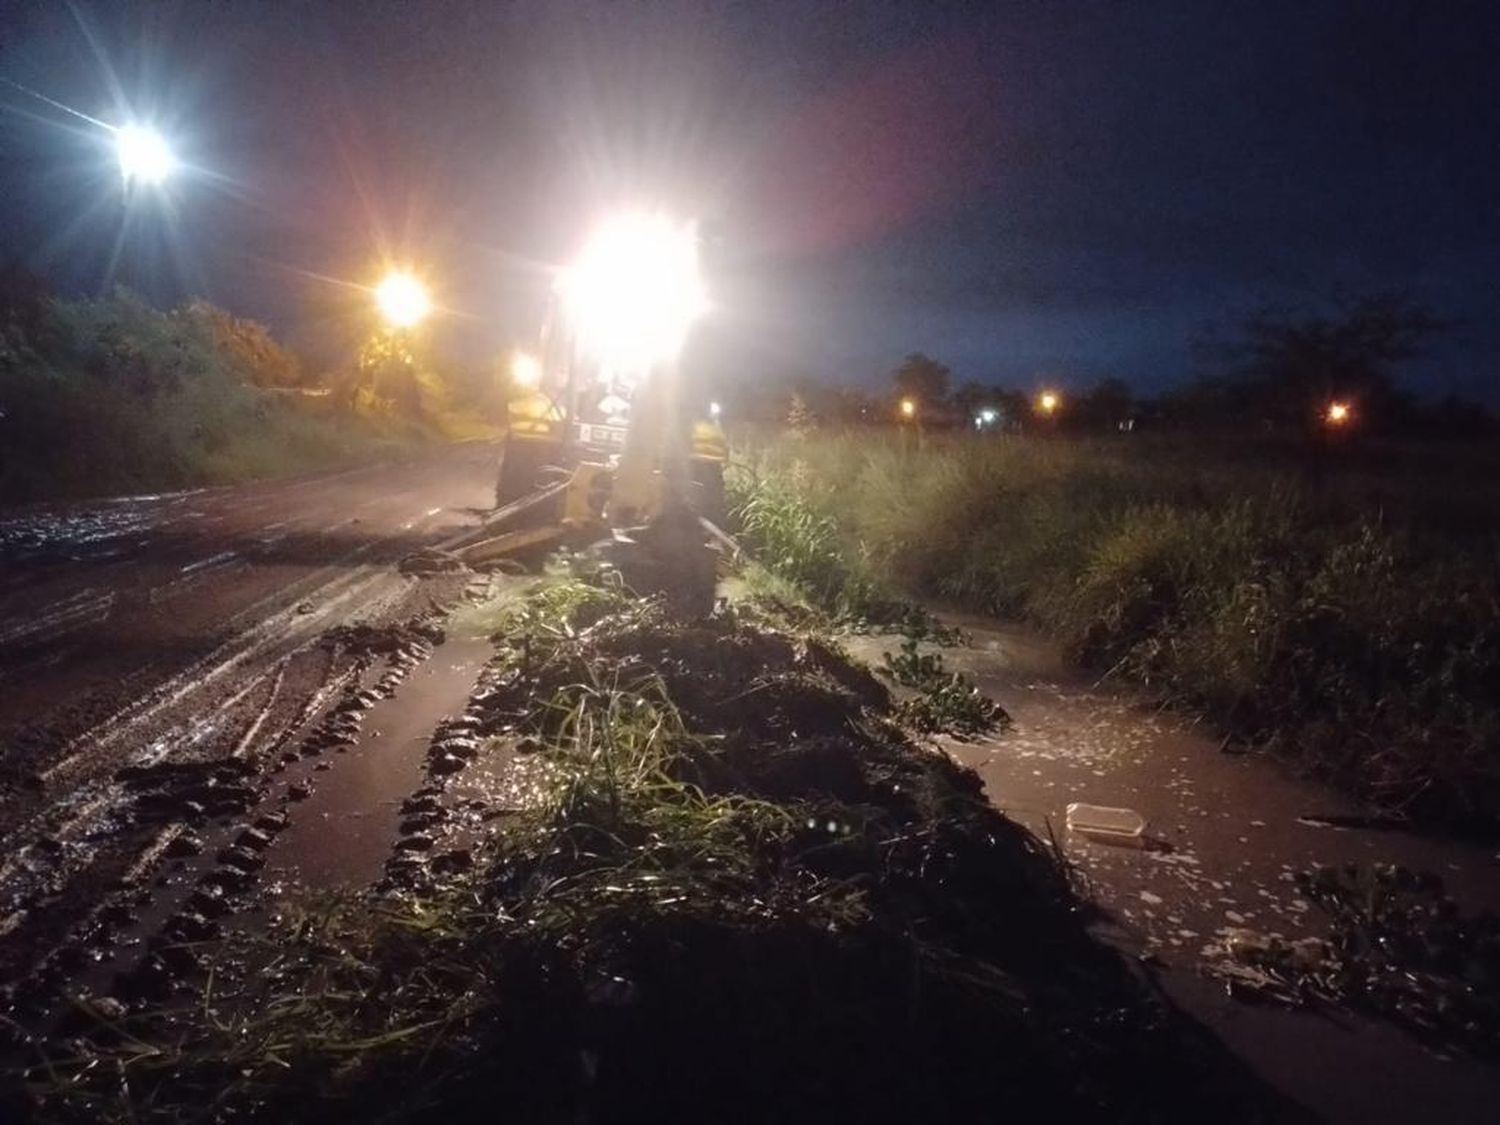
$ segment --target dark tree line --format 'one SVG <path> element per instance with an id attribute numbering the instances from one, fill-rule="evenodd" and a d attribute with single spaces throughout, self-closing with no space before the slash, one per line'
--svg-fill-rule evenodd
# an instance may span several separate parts
<path id="1" fill-rule="evenodd" d="M 921 352 L 910 353 L 891 373 L 885 390 L 827 386 L 810 379 L 786 379 L 759 384 L 737 396 L 737 416 L 768 423 L 784 422 L 795 396 L 800 424 L 889 425 L 906 419 L 934 427 L 967 428 L 986 418 L 982 428 L 1005 431 L 1041 428 L 1082 433 L 1133 431 L 1140 428 L 1238 431 L 1290 435 L 1323 427 L 1335 403 L 1347 411 L 1350 427 L 1364 433 L 1412 433 L 1469 438 L 1497 432 L 1496 420 L 1482 404 L 1451 398 L 1432 403 L 1402 389 L 1396 380 L 1402 365 L 1422 355 L 1428 344 L 1456 324 L 1398 296 L 1376 295 L 1342 303 L 1327 312 L 1267 308 L 1246 320 L 1229 336 L 1201 340 L 1194 346 L 1200 374 L 1187 385 L 1152 398 L 1139 395 L 1124 379 L 1106 378 L 1081 391 L 1061 389 L 1054 411 L 1039 409 L 1039 395 L 1047 384 L 1042 378 L 1023 388 L 956 378 L 951 368 Z M 903 400 L 911 402 L 910 414 L 901 410 Z"/>

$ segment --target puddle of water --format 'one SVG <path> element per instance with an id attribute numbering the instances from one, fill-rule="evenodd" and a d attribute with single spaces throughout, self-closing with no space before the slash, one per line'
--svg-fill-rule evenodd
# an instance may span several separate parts
<path id="1" fill-rule="evenodd" d="M 973 633 L 973 648 L 943 650 L 945 665 L 965 672 L 1013 715 L 1014 728 L 978 743 L 947 743 L 952 755 L 979 771 L 991 800 L 1005 813 L 1046 838 L 1049 823 L 1093 898 L 1115 918 L 1105 937 L 1128 952 L 1152 952 L 1168 967 L 1160 976 L 1169 993 L 1274 1084 L 1332 1120 L 1492 1120 L 1500 1072 L 1470 1060 L 1441 1060 L 1392 1027 L 1340 1016 L 1338 1020 L 1232 1001 L 1195 973 L 1201 952 L 1236 926 L 1296 937 L 1326 929 L 1321 913 L 1298 895 L 1293 876 L 1313 864 L 1391 862 L 1439 874 L 1464 911 L 1500 910 L 1500 857 L 1489 849 L 1399 832 L 1321 826 L 1303 819 L 1308 814 L 1354 814 L 1362 811 L 1348 798 L 1259 755 L 1226 755 L 1208 730 L 1066 669 L 1055 650 L 1020 630 L 970 617 L 956 622 Z M 1090 842 L 1063 831 L 1066 805 L 1073 800 L 1132 808 L 1144 814 L 1157 849 L 1122 849 Z M 897 643 L 889 638 L 859 638 L 853 646 L 868 660 Z"/>
<path id="2" fill-rule="evenodd" d="M 266 872 L 267 881 L 282 879 L 323 887 L 365 886 L 377 880 L 398 832 L 400 803 L 422 784 L 425 758 L 435 727 L 441 720 L 461 713 L 483 666 L 494 651 L 487 640 L 451 638 L 398 687 L 395 695 L 372 706 L 363 721 L 358 745 L 346 753 L 324 756 L 331 769 L 299 771 L 314 786 L 310 797 L 291 808 L 291 824 L 278 840 Z"/>

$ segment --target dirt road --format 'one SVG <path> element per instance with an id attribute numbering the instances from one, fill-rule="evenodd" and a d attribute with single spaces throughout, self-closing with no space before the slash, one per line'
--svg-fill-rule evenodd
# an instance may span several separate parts
<path id="1" fill-rule="evenodd" d="M 1467 1060 L 1442 1060 L 1395 1029 L 1341 1013 L 1310 1014 L 1234 1000 L 1201 972 L 1228 932 L 1243 928 L 1295 938 L 1321 932 L 1319 911 L 1298 895 L 1292 875 L 1315 864 L 1389 862 L 1439 874 L 1463 909 L 1500 911 L 1500 853 L 1398 831 L 1327 827 L 1322 817 L 1367 813 L 1333 790 L 1297 777 L 1265 756 L 1224 753 L 1213 734 L 1127 690 L 1099 684 L 1064 662 L 1054 646 L 1032 634 L 988 619 L 943 614 L 971 634 L 973 646 L 942 650 L 947 667 L 967 673 L 1011 714 L 1015 725 L 989 740 L 945 743 L 955 757 L 979 772 L 995 805 L 1045 839 L 1052 832 L 1110 920 L 1102 929 L 1110 941 L 1158 966 L 1163 988 L 1283 1091 L 1332 1121 L 1489 1121 L 1500 1098 L 1500 1071 Z M 1158 846 L 1134 850 L 1091 842 L 1065 832 L 1065 806 L 1075 801 L 1138 810 Z M 876 663 L 895 639 L 855 638 L 855 652 Z"/>
<path id="2" fill-rule="evenodd" d="M 471 530 L 488 498 L 494 453 L 488 446 L 467 444 L 419 459 L 280 482 L 17 511 L 0 520 L 0 937 L 0 986 L 31 975 L 43 961 L 115 960 L 99 940 L 102 909 L 122 921 L 139 910 L 104 906 L 105 896 L 142 881 L 162 854 L 190 863 L 216 843 L 207 828 L 227 816 L 261 814 L 276 774 L 286 773 L 294 802 L 305 802 L 330 774 L 321 748 L 348 750 L 375 738 L 427 742 L 441 717 L 462 707 L 482 662 L 481 652 L 441 648 L 443 614 L 472 587 L 473 575 L 428 567 L 404 575 L 395 563 Z M 379 809 L 379 792 L 411 789 L 392 756 L 352 754 L 332 791 L 361 780 L 360 817 Z M 326 869 L 368 881 L 368 860 L 357 846 L 336 853 L 308 845 Z M 379 700 L 404 695 L 400 719 L 379 714 Z M 171 893 L 158 888 L 148 912 L 162 913 Z M 397 829 L 393 808 L 380 845 Z"/>

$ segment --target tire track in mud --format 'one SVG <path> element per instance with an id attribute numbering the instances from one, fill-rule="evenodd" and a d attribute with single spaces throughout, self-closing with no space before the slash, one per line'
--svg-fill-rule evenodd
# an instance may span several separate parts
<path id="1" fill-rule="evenodd" d="M 64 939 L 81 917 L 93 917 L 110 901 L 185 846 L 180 840 L 187 824 L 216 821 L 260 799 L 268 758 L 337 699 L 359 673 L 361 662 L 333 652 L 325 639 L 331 628 L 353 617 L 375 622 L 412 615 L 414 607 L 452 599 L 455 577 L 410 579 L 392 565 L 403 538 L 432 545 L 431 531 L 444 507 L 420 507 L 438 477 L 451 484 L 452 459 L 419 476 L 400 479 L 401 488 L 341 506 L 347 517 L 330 525 L 309 511 L 296 520 L 334 544 L 362 519 L 348 514 L 376 506 L 392 515 L 375 517 L 385 530 L 324 558 L 316 569 L 278 584 L 220 621 L 228 636 L 208 652 L 61 742 L 20 785 L 0 787 L 0 809 L 7 847 L 0 859 L 0 981 L 23 977 L 40 949 L 70 947 Z M 166 815 L 169 794 L 141 789 L 138 771 L 157 768 L 190 780 L 209 805 L 193 801 L 176 820 Z M 238 564 L 232 553 L 220 550 L 175 568 L 188 582 Z M 282 518 L 269 523 L 256 519 L 258 541 L 275 543 L 293 521 Z M 286 511 L 285 488 L 257 503 Z M 434 545 L 440 548 L 470 532 L 466 527 Z M 304 497 L 310 485 L 328 486 L 327 479 L 298 483 Z M 223 519 L 244 519 L 243 510 L 220 514 Z"/>
<path id="2" fill-rule="evenodd" d="M 402 473 L 394 490 L 378 488 L 393 466 L 364 467 L 288 482 L 89 502 L 57 510 L 41 509 L 0 519 L 0 561 L 6 566 L 0 601 L 6 659 L 0 663 L 0 684 L 60 663 L 57 653 L 37 650 L 72 634 L 80 636 L 134 613 L 160 613 L 172 600 L 243 577 L 260 565 L 279 562 L 278 553 L 290 539 L 293 557 L 352 533 L 368 514 L 373 523 L 383 522 L 381 513 L 409 515 L 433 491 L 435 478 L 445 483 L 462 460 L 448 457 Z M 443 510 L 430 507 L 419 516 L 346 552 L 335 549 L 320 565 L 336 567 L 380 549 Z M 87 605 L 75 605 L 83 594 L 96 595 Z M 84 591 L 78 589 L 77 575 L 86 574 Z"/>
<path id="3" fill-rule="evenodd" d="M 32 617 L 11 623 L 0 629 L 0 644 L 11 645 L 27 641 L 38 636 L 53 636 L 106 619 L 117 598 L 116 591 L 89 587 L 46 606 Z"/>
<path id="4" fill-rule="evenodd" d="M 346 602 L 373 588 L 390 569 L 384 564 L 370 564 L 350 573 L 349 567 L 429 525 L 442 508 L 431 508 L 382 535 L 373 536 L 349 550 L 328 557 L 314 571 L 280 584 L 218 622 L 217 631 L 228 638 L 183 669 L 178 669 L 113 711 L 99 717 L 48 754 L 62 760 L 31 768 L 43 786 L 49 786 L 91 742 L 115 742 L 120 727 L 151 720 L 174 702 L 175 688 L 206 678 L 216 678 L 274 646 L 278 629 L 292 636 L 304 636 L 316 629 L 296 627 L 296 618 L 326 616 L 318 607 L 335 598 Z M 197 584 L 218 569 L 205 567 L 119 600 L 110 595 L 111 602 L 154 607 L 187 590 L 172 591 L 175 583 Z M 358 522 L 359 517 L 350 517 L 319 532 L 331 539 Z M 0 683 L 19 670 L 29 670 L 24 662 L 0 671 Z M 9 802 L 0 794 L 0 818 L 6 818 Z M 38 659 L 44 665 L 55 661 L 56 655 L 43 653 Z M 359 579 L 365 583 L 360 589 L 348 588 Z"/>
<path id="5" fill-rule="evenodd" d="M 235 705 L 282 674 L 289 659 L 313 646 L 356 605 L 369 617 L 389 612 L 410 587 L 388 567 L 370 567 L 339 576 L 314 592 L 320 601 L 314 612 L 303 612 L 301 602 L 280 611 L 68 746 L 61 758 L 38 776 L 43 790 L 32 797 L 37 811 L 7 834 L 9 852 L 0 862 L 0 940 L 17 931 L 36 905 L 60 894 L 107 850 L 90 847 L 89 840 L 112 834 L 139 842 L 139 834 L 130 828 L 134 795 L 116 780 L 121 771 L 175 767 L 225 760 L 211 756 L 237 725 Z M 245 724 L 226 759 L 243 764 L 250 728 L 265 721 L 261 708 L 243 720 Z M 325 696 L 330 668 L 304 689 L 314 705 Z M 255 756 L 263 756 L 276 740 L 263 738 Z M 236 692 L 232 686 L 240 674 L 247 677 Z"/>
<path id="6" fill-rule="evenodd" d="M 371 882 L 399 840 L 397 804 L 419 783 L 428 746 L 450 735 L 447 716 L 467 703 L 492 650 L 487 642 L 458 640 L 445 668 L 426 667 L 444 661 L 441 624 L 450 606 L 397 626 L 346 625 L 325 634 L 325 645 L 350 664 L 302 707 L 283 735 L 257 752 L 261 771 L 231 757 L 190 772 L 168 762 L 123 769 L 114 783 L 137 799 L 160 794 L 178 813 L 142 831 L 138 850 L 120 870 L 115 885 L 42 960 L 9 984 L 0 1005 L 20 1025 L 36 1027 L 66 1018 L 74 995 L 102 996 L 105 1004 L 142 1003 L 191 989 L 202 946 L 218 938 L 222 919 L 231 914 L 251 914 L 284 889 L 280 880 L 302 867 L 315 885 Z M 352 815 L 373 816 L 383 810 L 387 820 L 340 850 L 327 827 Z M 227 807 L 188 809 L 190 798 L 219 790 L 232 795 Z M 263 897 L 260 877 L 273 850 L 286 858 Z M 479 597 L 489 586 L 489 580 L 475 580 L 455 600 Z M 418 669 L 432 672 L 432 683 L 411 680 Z M 369 779 L 378 779 L 383 797 L 371 793 Z M 333 799 L 318 799 L 321 782 Z M 261 710 L 251 720 L 252 729 L 264 719 Z M 344 774 L 353 784 L 335 783 Z"/>
<path id="7" fill-rule="evenodd" d="M 0 1014 L 54 1004 L 72 984 L 113 987 L 113 977 L 156 951 L 168 922 L 197 891 L 219 900 L 259 870 L 245 850 L 290 822 L 288 810 L 319 802 L 313 780 L 331 776 L 327 761 L 352 761 L 362 714 L 432 655 L 432 648 L 368 652 L 361 644 L 405 623 L 440 620 L 473 577 L 469 572 L 404 575 L 394 564 L 411 549 L 444 549 L 472 532 L 471 519 L 440 515 L 468 510 L 431 506 L 437 496 L 460 501 L 488 475 L 485 450 L 474 447 L 412 469 L 363 471 L 352 496 L 341 493 L 352 472 L 255 489 L 185 496 L 103 545 L 108 557 L 66 554 L 5 578 L 6 605 L 22 609 L 0 619 L 33 641 L 48 631 L 34 607 L 78 613 L 95 591 L 115 594 L 109 619 L 52 632 L 67 644 L 8 646 L 5 673 L 17 670 L 17 648 L 48 669 L 75 651 L 105 668 L 116 632 L 146 651 L 141 665 L 121 664 L 114 688 L 98 697 L 111 707 L 77 706 L 53 686 L 47 695 L 66 704 L 45 720 L 35 746 L 11 745 L 4 771 L 18 784 L 0 786 Z M 132 631 L 141 614 L 177 614 L 164 635 L 209 641 L 181 645 L 187 661 L 155 645 L 161 630 Z M 167 869 L 189 862 L 204 865 L 205 886 Z M 186 618 L 175 610 L 186 593 L 199 598 Z M 353 740 L 334 749 L 313 744 L 334 734 Z M 69 686 L 80 682 L 77 668 L 63 664 Z M 397 832 L 394 802 L 384 848 Z M 0 550 L 13 555 L 14 535 Z"/>

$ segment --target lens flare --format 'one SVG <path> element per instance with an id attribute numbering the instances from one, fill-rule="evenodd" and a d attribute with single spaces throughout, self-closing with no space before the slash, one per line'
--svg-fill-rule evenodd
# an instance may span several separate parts
<path id="1" fill-rule="evenodd" d="M 706 310 L 707 302 L 699 270 L 698 240 L 694 228 L 657 214 L 629 213 L 610 218 L 595 229 L 576 262 L 561 276 L 558 286 L 582 350 L 616 372 L 638 375 L 678 354 L 694 321 Z"/>
<path id="2" fill-rule="evenodd" d="M 518 389 L 533 390 L 540 386 L 542 375 L 542 366 L 537 357 L 527 352 L 517 351 L 512 357 L 510 368 L 512 382 Z"/>
<path id="3" fill-rule="evenodd" d="M 389 274 L 380 282 L 375 291 L 376 303 L 383 317 L 393 328 L 402 329 L 413 327 L 428 316 L 432 308 L 431 299 L 424 284 L 410 272 L 398 271 Z"/>
<path id="4" fill-rule="evenodd" d="M 127 184 L 141 182 L 152 185 L 159 185 L 177 169 L 178 162 L 164 138 L 155 130 L 144 126 L 130 125 L 115 129 L 116 153 L 121 172 Z"/>

